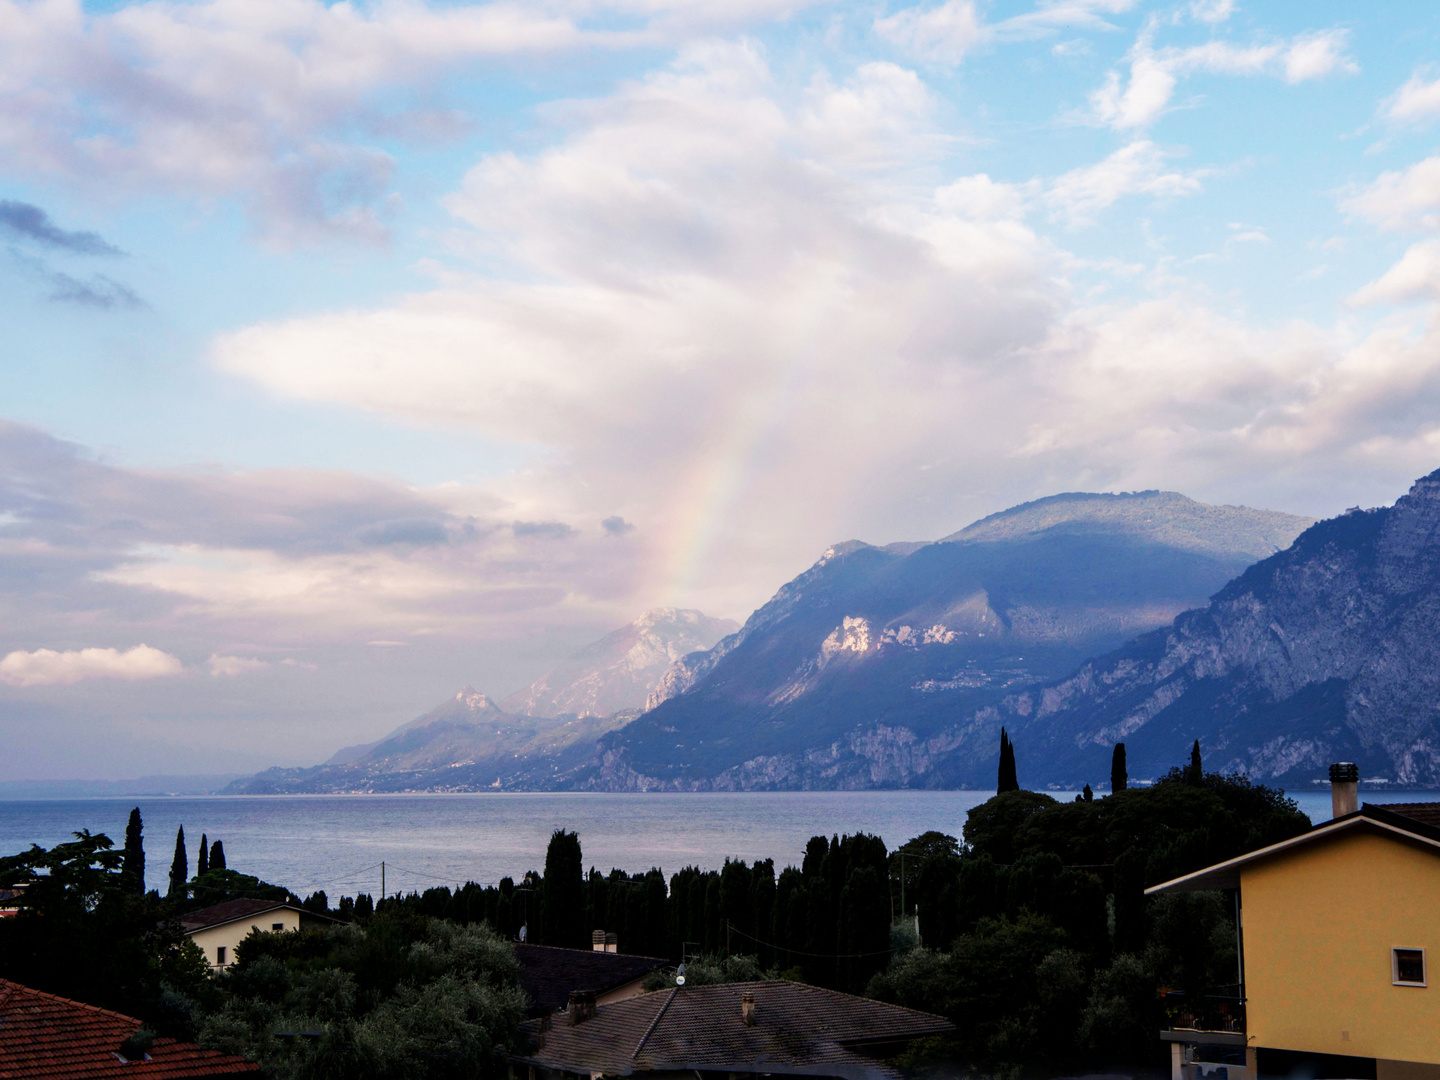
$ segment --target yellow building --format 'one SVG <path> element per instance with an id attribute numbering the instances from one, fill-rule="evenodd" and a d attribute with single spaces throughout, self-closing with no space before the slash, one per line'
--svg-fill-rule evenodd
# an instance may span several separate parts
<path id="1" fill-rule="evenodd" d="M 238 899 L 182 915 L 180 919 L 181 925 L 187 935 L 200 946 L 214 971 L 224 969 L 234 962 L 236 946 L 254 930 L 270 932 L 296 931 L 305 926 L 316 926 L 343 921 L 282 902 L 248 899 Z"/>
<path id="2" fill-rule="evenodd" d="M 1429 961 L 1440 954 L 1440 803 L 1355 807 L 1355 767 L 1345 764 L 1331 769 L 1337 817 L 1295 838 L 1153 887 L 1147 894 L 1221 889 L 1238 891 L 1240 920 L 1243 1029 L 1232 1033 L 1178 1028 L 1161 1034 L 1171 1045 L 1174 1080 L 1194 1080 L 1224 1067 L 1229 1080 L 1252 1080 L 1260 1074 L 1362 1080 L 1440 1080 L 1440 972 L 1432 972 Z"/>

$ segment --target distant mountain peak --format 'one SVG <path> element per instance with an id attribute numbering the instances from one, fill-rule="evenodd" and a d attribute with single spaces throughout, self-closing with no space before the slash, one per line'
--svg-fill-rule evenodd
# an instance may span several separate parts
<path id="1" fill-rule="evenodd" d="M 642 707 L 653 688 L 676 661 L 693 652 L 706 650 L 740 627 L 734 621 L 714 618 L 697 610 L 663 606 L 647 610 L 631 622 L 571 655 L 527 688 L 504 699 L 501 706 L 510 713 L 544 717 L 572 714 L 580 717 L 607 716 Z"/>

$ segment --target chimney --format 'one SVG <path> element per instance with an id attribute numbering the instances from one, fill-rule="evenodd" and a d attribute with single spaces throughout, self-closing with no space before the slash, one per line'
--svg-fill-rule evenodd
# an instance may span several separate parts
<path id="1" fill-rule="evenodd" d="M 1359 776 L 1358 764 L 1343 762 L 1332 764 L 1329 769 L 1329 775 L 1332 791 L 1332 817 L 1337 818 L 1355 812 L 1359 809 L 1357 787 Z"/>
<path id="2" fill-rule="evenodd" d="M 568 1008 L 571 1026 L 576 1026 L 591 1018 L 595 1015 L 596 997 L 594 990 L 586 991 L 570 991 Z"/>
<path id="3" fill-rule="evenodd" d="M 592 931 L 592 951 L 597 951 L 602 952 L 607 951 L 606 946 L 606 940 L 607 936 L 605 932 L 599 929 Z"/>
<path id="4" fill-rule="evenodd" d="M 610 953 L 618 953 L 618 936 L 614 933 L 607 933 L 604 937 L 604 951 Z"/>
<path id="5" fill-rule="evenodd" d="M 754 993 L 750 991 L 742 992 L 741 1005 L 743 1023 L 747 1026 L 753 1026 L 755 1022 L 754 1009 L 755 1011 L 755 1002 Z"/>

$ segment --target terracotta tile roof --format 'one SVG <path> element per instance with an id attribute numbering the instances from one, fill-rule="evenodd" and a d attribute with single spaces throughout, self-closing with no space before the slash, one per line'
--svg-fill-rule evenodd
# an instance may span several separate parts
<path id="1" fill-rule="evenodd" d="M 538 1046 L 541 1020 L 521 1025 L 532 1049 L 512 1060 L 562 1071 L 623 1076 L 642 1071 L 708 1071 L 833 1076 L 859 1080 L 895 1077 L 897 1073 L 854 1048 L 868 1044 L 900 1044 L 915 1038 L 950 1033 L 955 1027 L 942 1017 L 798 983 L 769 981 L 679 988 L 652 993 L 597 1008 L 594 1017 L 574 1026 L 557 1019 Z M 746 1025 L 742 1018 L 742 994 L 754 993 L 754 1025 Z"/>
<path id="2" fill-rule="evenodd" d="M 1440 828 L 1440 802 L 1420 802 L 1410 803 L 1365 804 L 1367 810 L 1377 806 L 1382 809 L 1420 822 L 1433 827 Z"/>
<path id="3" fill-rule="evenodd" d="M 0 1080 L 91 1080 L 95 1078 L 163 1078 L 167 1080 L 256 1073 L 259 1067 L 242 1059 L 167 1038 L 157 1038 L 149 1052 L 149 1061 L 124 1062 L 116 1055 L 121 1042 L 141 1028 L 140 1020 L 0 979 Z"/>
<path id="4" fill-rule="evenodd" d="M 590 990 L 602 995 L 668 965 L 668 961 L 662 958 L 522 944 L 516 944 L 514 953 L 521 965 L 520 982 L 532 1001 L 532 1015 L 553 1012 L 566 1006 L 571 990 Z"/>

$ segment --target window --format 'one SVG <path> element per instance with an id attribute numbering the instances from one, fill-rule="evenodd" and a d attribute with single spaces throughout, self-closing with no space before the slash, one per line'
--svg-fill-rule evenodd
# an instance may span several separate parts
<path id="1" fill-rule="evenodd" d="M 277 922 L 272 924 L 272 932 L 280 932 L 284 930 L 284 923 Z"/>
<path id="2" fill-rule="evenodd" d="M 226 965 L 226 960 L 227 948 L 223 946 L 216 947 L 216 965 L 222 967 Z"/>
<path id="3" fill-rule="evenodd" d="M 1397 985 L 1426 987 L 1425 949 L 1395 948 L 1392 952 L 1392 967 L 1393 983 Z"/>

